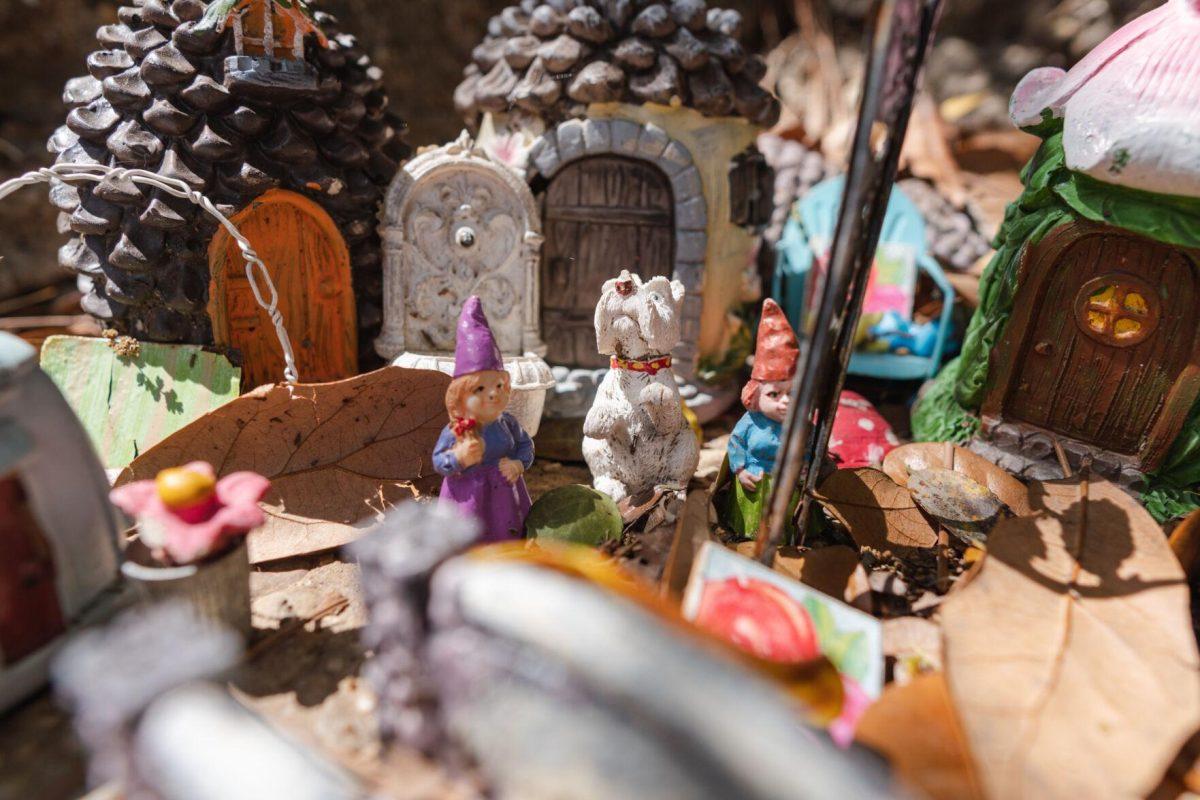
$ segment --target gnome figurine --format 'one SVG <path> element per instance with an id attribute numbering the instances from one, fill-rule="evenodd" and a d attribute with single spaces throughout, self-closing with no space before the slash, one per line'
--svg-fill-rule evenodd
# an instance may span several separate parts
<path id="1" fill-rule="evenodd" d="M 758 329 L 755 359 L 750 381 L 743 388 L 742 401 L 747 411 L 732 431 L 727 449 L 729 469 L 734 478 L 732 489 L 722 510 L 722 520 L 726 527 L 745 538 L 755 538 L 770 492 L 770 482 L 781 440 L 782 423 L 788 409 L 791 384 L 799 354 L 797 338 L 780 306 L 773 299 L 766 299 Z"/>
<path id="2" fill-rule="evenodd" d="M 463 306 L 457 329 L 454 378 L 447 389 L 446 404 L 450 422 L 440 435 L 433 454 L 433 466 L 444 478 L 440 492 L 441 502 L 455 506 L 461 511 L 478 519 L 483 526 L 481 541 L 500 541 L 521 537 L 525 520 L 531 505 L 523 474 L 533 464 L 534 444 L 512 414 L 505 411 L 511 395 L 511 379 L 502 362 L 502 357 L 477 296 L 471 296 Z"/>

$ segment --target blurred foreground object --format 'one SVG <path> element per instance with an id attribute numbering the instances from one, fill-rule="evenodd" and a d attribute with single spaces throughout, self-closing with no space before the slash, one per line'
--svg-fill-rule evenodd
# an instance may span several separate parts
<path id="1" fill-rule="evenodd" d="M 453 558 L 477 536 L 472 521 L 448 517 L 445 510 L 413 503 L 394 510 L 377 531 L 351 548 L 362 562 L 365 593 L 372 614 L 363 643 L 377 654 L 365 671 L 380 696 L 380 723 L 384 734 L 455 765 L 474 764 L 500 796 L 526 798 L 727 798 L 885 797 L 881 778 L 802 724 L 802 710 L 777 687 L 746 670 L 687 625 L 638 602 L 639 585 L 588 548 L 542 548 L 519 543 L 490 546 Z M 753 759 L 729 744 L 753 741 Z"/>
<path id="2" fill-rule="evenodd" d="M 127 483 L 110 491 L 110 500 L 137 522 L 137 537 L 126 546 L 121 572 L 145 599 L 186 598 L 203 616 L 248 635 L 252 632 L 249 583 L 250 568 L 246 542 L 247 533 L 262 526 L 267 516 L 259 504 L 272 485 L 268 479 L 252 471 L 231 472 L 218 480 L 212 466 L 201 460 L 159 471 L 155 479 Z"/>
<path id="3" fill-rule="evenodd" d="M 107 499 L 108 482 L 86 434 L 49 377 L 38 368 L 35 348 L 9 334 L 0 333 L 0 711 L 4 711 L 43 684 L 47 665 L 62 635 L 78 624 L 101 618 L 112 608 L 118 576 L 116 517 Z"/>
<path id="4" fill-rule="evenodd" d="M 125 800 L 348 800 L 365 796 L 346 774 L 284 737 L 235 700 L 226 689 L 211 681 L 237 664 L 242 650 L 238 635 L 200 621 L 186 604 L 167 604 L 128 613 L 107 628 L 87 631 L 66 647 L 54 667 L 56 690 L 75 712 L 77 733 L 90 753 L 89 783 L 119 786 Z"/>

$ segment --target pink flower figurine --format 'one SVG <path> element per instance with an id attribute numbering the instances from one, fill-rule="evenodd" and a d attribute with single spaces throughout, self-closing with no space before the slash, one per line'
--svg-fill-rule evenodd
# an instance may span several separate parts
<path id="1" fill-rule="evenodd" d="M 258 503 L 270 488 L 270 480 L 251 471 L 235 472 L 217 481 L 212 465 L 197 460 L 184 466 L 161 471 L 154 480 L 139 481 L 113 489 L 109 497 L 115 505 L 138 521 L 140 538 L 158 560 L 175 565 L 196 563 L 228 549 L 232 542 L 265 522 L 265 515 Z"/>

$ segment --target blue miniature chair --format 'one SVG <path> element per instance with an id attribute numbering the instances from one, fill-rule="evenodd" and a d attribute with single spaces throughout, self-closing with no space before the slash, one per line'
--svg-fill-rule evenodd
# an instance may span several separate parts
<path id="1" fill-rule="evenodd" d="M 917 380 L 931 378 L 938 372 L 951 333 L 954 291 L 941 268 L 928 251 L 925 221 L 915 204 L 897 187 L 893 187 L 880 238 L 880 246 L 892 243 L 907 245 L 914 254 L 916 269 L 928 275 L 944 296 L 943 306 L 931 352 L 927 355 L 855 351 L 849 366 L 849 374 L 896 380 Z M 817 248 L 826 249 L 833 238 L 844 185 L 844 176 L 836 176 L 817 185 L 798 201 L 790 214 L 777 248 L 777 261 L 771 294 L 785 311 L 793 326 L 799 331 L 805 308 L 805 295 L 814 262 L 818 256 Z"/>

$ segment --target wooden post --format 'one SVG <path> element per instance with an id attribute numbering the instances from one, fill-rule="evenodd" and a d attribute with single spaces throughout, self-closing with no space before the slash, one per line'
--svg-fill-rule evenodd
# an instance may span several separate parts
<path id="1" fill-rule="evenodd" d="M 262 44 L 265 53 L 268 58 L 273 58 L 274 54 L 274 0 L 266 0 L 263 5 L 263 25 Z"/>
<path id="2" fill-rule="evenodd" d="M 864 298 L 915 95 L 917 77 L 930 42 L 941 0 L 880 0 L 875 6 L 864 90 L 844 193 L 824 281 L 814 317 L 800 325 L 800 356 L 791 392 L 792 400 L 784 422 L 781 446 L 772 477 L 773 490 L 768 511 L 757 539 L 756 556 L 769 566 L 785 533 L 788 520 L 796 513 L 800 542 L 804 540 L 811 509 L 812 495 L 826 452 Z M 791 508 L 789 501 L 798 486 L 802 491 L 799 512 Z"/>
<path id="3" fill-rule="evenodd" d="M 240 56 L 244 55 L 245 44 L 243 22 L 241 13 L 236 12 L 232 15 L 233 23 L 235 53 Z"/>

